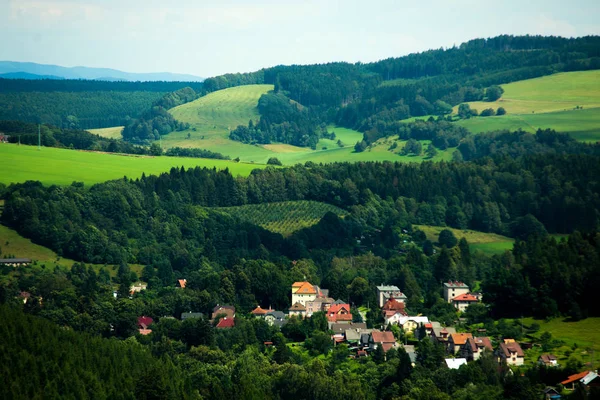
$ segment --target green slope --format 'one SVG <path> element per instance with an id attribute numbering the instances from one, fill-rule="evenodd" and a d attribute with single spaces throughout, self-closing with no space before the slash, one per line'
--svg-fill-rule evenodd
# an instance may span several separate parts
<path id="1" fill-rule="evenodd" d="M 448 229 L 453 232 L 457 239 L 464 237 L 469 243 L 471 250 L 478 250 L 488 254 L 493 254 L 502 253 L 513 248 L 514 239 L 493 233 L 488 233 L 467 229 L 463 230 L 446 227 L 442 227 L 423 225 L 414 225 L 414 227 L 423 231 L 428 239 L 435 243 L 438 240 L 439 234 L 443 229 Z"/>
<path id="2" fill-rule="evenodd" d="M 143 174 L 158 174 L 169 171 L 173 167 L 183 167 L 188 168 L 197 166 L 221 169 L 228 168 L 233 175 L 248 175 L 252 169 L 265 166 L 259 166 L 222 160 L 175 157 L 161 157 L 139 156 L 112 154 L 44 147 L 39 151 L 37 147 L 12 144 L 0 144 L 0 160 L 2 160 L 2 172 L 0 176 L 0 182 L 7 184 L 21 182 L 28 180 L 38 180 L 45 184 L 67 185 L 75 181 L 91 184 L 124 177 L 137 178 Z"/>
<path id="3" fill-rule="evenodd" d="M 600 141 L 600 70 L 560 73 L 543 77 L 515 82 L 502 86 L 505 92 L 501 98 L 494 102 L 470 102 L 469 105 L 480 112 L 486 108 L 496 109 L 501 106 L 506 109 L 507 115 L 495 117 L 478 117 L 460 121 L 456 123 L 476 133 L 500 129 L 522 129 L 526 131 L 534 132 L 539 128 L 551 128 L 561 132 L 571 133 L 576 139 L 586 141 Z"/>

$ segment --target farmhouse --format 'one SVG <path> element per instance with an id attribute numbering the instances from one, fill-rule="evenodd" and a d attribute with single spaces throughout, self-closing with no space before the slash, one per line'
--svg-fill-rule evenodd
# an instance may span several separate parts
<path id="1" fill-rule="evenodd" d="M 406 297 L 400 290 L 397 286 L 387 285 L 383 285 L 377 286 L 377 295 L 379 303 L 379 307 L 383 307 L 387 300 L 394 297 L 397 301 L 405 303 Z"/>
<path id="2" fill-rule="evenodd" d="M 519 344 L 513 339 L 506 339 L 501 343 L 498 351 L 498 355 L 500 359 L 504 359 L 508 365 L 514 365 L 518 366 L 523 365 L 524 361 L 524 353 Z"/>
<path id="3" fill-rule="evenodd" d="M 0 266 L 4 265 L 7 266 L 16 267 L 20 267 L 27 266 L 31 264 L 32 260 L 27 258 L 7 258 L 5 259 L 0 259 Z"/>

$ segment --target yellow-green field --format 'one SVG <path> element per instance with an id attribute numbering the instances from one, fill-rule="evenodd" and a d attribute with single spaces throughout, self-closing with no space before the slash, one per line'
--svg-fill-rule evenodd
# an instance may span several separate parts
<path id="1" fill-rule="evenodd" d="M 559 317 L 548 321 L 542 320 L 535 320 L 531 318 L 523 318 L 523 324 L 527 327 L 536 322 L 540 327 L 539 331 L 533 335 L 538 341 L 542 333 L 547 331 L 552 334 L 553 339 L 562 340 L 564 344 L 550 351 L 557 356 L 559 364 L 564 366 L 570 357 L 575 357 L 585 364 L 590 363 L 594 360 L 594 364 L 586 367 L 594 369 L 600 367 L 600 334 L 600 318 L 589 318 L 575 322 L 568 322 Z M 526 359 L 527 363 L 534 363 L 542 353 L 541 348 L 536 347 L 526 351 Z M 573 346 L 574 344 L 578 345 L 574 350 Z"/>
<path id="2" fill-rule="evenodd" d="M 0 182 L 7 184 L 22 182 L 29 180 L 38 180 L 45 184 L 67 185 L 74 181 L 83 182 L 88 185 L 126 176 L 130 178 L 138 178 L 143 174 L 158 174 L 169 171 L 173 167 L 182 167 L 189 168 L 197 166 L 221 169 L 228 169 L 234 175 L 247 176 L 254 168 L 263 168 L 264 166 L 221 160 L 160 156 L 162 157 L 135 156 L 101 153 L 44 147 L 39 151 L 37 147 L 12 144 L 0 144 L 0 160 L 2 167 L 0 177 Z"/>
<path id="3" fill-rule="evenodd" d="M 288 201 L 281 202 L 218 208 L 220 210 L 238 218 L 247 221 L 271 231 L 287 236 L 298 230 L 315 225 L 328 212 L 332 212 L 340 216 L 349 214 L 344 210 L 329 204 L 315 201 Z"/>
<path id="4" fill-rule="evenodd" d="M 123 126 L 118 126 L 116 127 L 103 128 L 95 129 L 88 129 L 87 131 L 93 134 L 99 135 L 99 136 L 111 139 L 120 139 L 122 138 L 122 134 L 121 134 L 124 128 Z"/>
<path id="5" fill-rule="evenodd" d="M 579 140 L 594 142 L 600 140 L 600 70 L 587 71 L 560 73 L 543 77 L 515 82 L 502 86 L 505 92 L 500 99 L 494 102 L 470 102 L 469 105 L 480 112 L 484 109 L 503 107 L 507 112 L 505 116 L 487 117 L 478 117 L 459 121 L 456 123 L 476 133 L 502 129 L 508 129 L 512 130 L 521 129 L 534 133 L 538 128 L 552 128 L 559 132 L 571 133 L 573 137 Z"/>
<path id="6" fill-rule="evenodd" d="M 504 236 L 492 233 L 488 233 L 466 229 L 464 230 L 456 229 L 448 227 L 442 227 L 422 225 L 413 225 L 414 227 L 423 231 L 428 239 L 435 243 L 438 240 L 439 234 L 443 229 L 448 229 L 453 232 L 457 239 L 464 237 L 468 242 L 472 251 L 480 251 L 487 254 L 493 254 L 502 253 L 507 250 L 511 250 L 514 243 L 514 239 Z"/>
<path id="7" fill-rule="evenodd" d="M 29 258 L 33 260 L 36 260 L 41 263 L 51 263 L 57 265 L 71 266 L 75 261 L 59 257 L 59 256 L 53 251 L 45 247 L 35 244 L 28 239 L 21 236 L 15 231 L 0 224 L 0 247 L 3 257 L 5 257 L 9 254 L 19 258 Z"/>

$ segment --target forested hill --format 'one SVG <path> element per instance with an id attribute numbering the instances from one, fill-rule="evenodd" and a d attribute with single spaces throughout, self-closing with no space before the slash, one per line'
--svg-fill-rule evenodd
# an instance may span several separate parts
<path id="1" fill-rule="evenodd" d="M 336 63 L 301 66 L 279 66 L 262 70 L 252 74 L 233 74 L 207 79 L 204 83 L 205 91 L 211 91 L 242 84 L 257 83 L 275 84 L 275 93 L 266 95 L 262 103 L 271 106 L 261 107 L 261 120 L 244 130 L 233 131 L 231 139 L 252 143 L 265 143 L 276 140 L 299 144 L 308 131 L 317 138 L 303 141 L 308 145 L 315 143 L 320 135 L 318 123 L 333 123 L 381 137 L 396 129 L 397 121 L 413 116 L 436 115 L 442 116 L 451 112 L 452 107 L 463 102 L 482 100 L 495 101 L 499 95 L 495 85 L 552 74 L 556 72 L 595 69 L 600 68 L 600 37 L 592 36 L 574 39 L 536 36 L 500 36 L 495 38 L 473 40 L 454 48 L 434 50 L 367 64 Z M 288 124 L 282 127 L 282 114 Z M 287 131 L 286 135 L 279 135 L 280 130 Z M 289 100 L 299 103 L 302 107 L 298 107 Z"/>
<path id="2" fill-rule="evenodd" d="M 0 79 L 0 120 L 18 120 L 27 122 L 44 123 L 65 128 L 72 128 L 72 122 L 76 121 L 76 128 L 85 129 L 127 125 L 132 118 L 136 118 L 151 108 L 152 104 L 170 93 L 188 87 L 198 91 L 202 91 L 202 83 L 192 82 L 113 82 L 82 80 L 38 80 Z"/>

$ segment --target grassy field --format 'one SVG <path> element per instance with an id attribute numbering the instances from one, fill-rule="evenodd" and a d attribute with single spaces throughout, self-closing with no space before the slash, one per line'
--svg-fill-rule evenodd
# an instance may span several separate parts
<path id="1" fill-rule="evenodd" d="M 495 254 L 502 253 L 507 250 L 511 250 L 514 243 L 514 239 L 496 234 L 470 230 L 469 229 L 463 230 L 446 227 L 442 227 L 422 225 L 413 225 L 414 227 L 423 231 L 428 239 L 435 243 L 438 240 L 439 234 L 443 229 L 450 229 L 458 239 L 465 237 L 469 244 L 472 251 L 480 251 L 487 254 Z"/>
<path id="2" fill-rule="evenodd" d="M 600 331 L 600 318 L 589 318 L 575 322 L 567 322 L 560 318 L 556 318 L 548 321 L 542 320 L 535 320 L 531 318 L 523 318 L 523 324 L 527 327 L 534 323 L 539 324 L 540 330 L 532 336 L 539 342 L 540 335 L 544 332 L 548 332 L 552 334 L 552 338 L 564 342 L 550 351 L 557 356 L 559 364 L 564 366 L 570 357 L 574 357 L 586 364 L 594 360 L 594 365 L 587 365 L 587 368 L 593 367 L 595 369 L 600 367 Z M 526 352 L 526 359 L 527 363 L 535 362 L 543 350 L 539 347 L 534 347 Z"/>
<path id="3" fill-rule="evenodd" d="M 494 102 L 469 102 L 470 106 L 480 112 L 486 108 L 496 109 L 501 106 L 506 109 L 507 115 L 496 117 L 478 117 L 456 122 L 476 133 L 501 129 L 515 130 L 519 128 L 533 133 L 539 128 L 552 128 L 558 131 L 571 133 L 574 138 L 584 141 L 600 141 L 600 70 L 587 71 L 560 73 L 543 77 L 511 83 L 502 86 L 505 91 L 501 98 Z"/>
<path id="4" fill-rule="evenodd" d="M 347 215 L 347 212 L 339 208 L 329 204 L 313 201 L 289 201 L 282 202 L 219 208 L 218 209 L 271 231 L 287 236 L 298 230 L 315 225 L 328 212 L 332 212 L 340 216 Z"/>
<path id="5" fill-rule="evenodd" d="M 35 244 L 28 239 L 21 236 L 15 231 L 0 224 L 0 248 L 2 252 L 2 257 L 6 257 L 9 255 L 19 258 L 29 258 L 33 260 L 36 260 L 41 263 L 50 263 L 54 265 L 62 265 L 71 267 L 74 261 L 60 257 L 53 251 L 45 247 Z"/>
<path id="6" fill-rule="evenodd" d="M 143 174 L 157 174 L 168 171 L 173 167 L 183 167 L 188 168 L 197 166 L 221 169 L 228 168 L 232 174 L 237 175 L 247 176 L 252 169 L 265 167 L 262 166 L 223 160 L 171 157 L 142 157 L 71 150 L 45 147 L 38 151 L 36 146 L 29 146 L 10 144 L 0 144 L 0 159 L 3 165 L 0 177 L 0 182 L 7 184 L 29 180 L 38 180 L 46 184 L 53 184 L 66 185 L 76 181 L 92 184 L 123 177 L 136 178 Z"/>
<path id="7" fill-rule="evenodd" d="M 93 134 L 97 134 L 98 135 L 106 138 L 117 139 L 121 139 L 122 135 L 121 134 L 124 128 L 123 126 L 118 126 L 116 127 L 103 128 L 95 129 L 88 129 L 87 131 Z"/>

